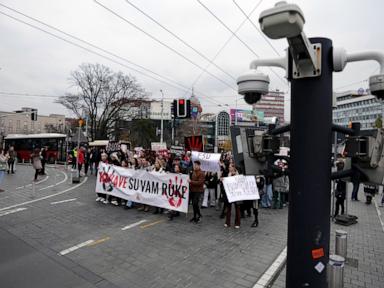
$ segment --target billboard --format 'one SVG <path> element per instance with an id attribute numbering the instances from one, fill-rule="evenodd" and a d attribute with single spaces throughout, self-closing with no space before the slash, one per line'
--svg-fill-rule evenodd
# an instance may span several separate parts
<path id="1" fill-rule="evenodd" d="M 161 106 L 162 102 L 160 101 L 152 101 L 150 107 L 150 119 L 157 120 L 161 120 Z M 166 120 L 171 120 L 172 118 L 171 111 L 171 107 L 172 103 L 170 102 L 163 101 L 163 119 Z"/>
<path id="2" fill-rule="evenodd" d="M 237 113 L 237 122 L 254 122 L 259 121 L 263 122 L 264 120 L 264 111 L 254 111 L 250 110 L 234 109 L 230 109 L 230 114 L 231 122 L 235 122 L 236 115 Z"/>

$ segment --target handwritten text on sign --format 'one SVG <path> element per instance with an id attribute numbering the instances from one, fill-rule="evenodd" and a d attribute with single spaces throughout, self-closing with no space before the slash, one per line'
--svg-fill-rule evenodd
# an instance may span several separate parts
<path id="1" fill-rule="evenodd" d="M 100 163 L 98 171 L 96 186 L 96 193 L 101 193 L 144 204 L 178 211 L 187 213 L 188 209 L 188 197 L 189 193 L 188 176 L 179 174 L 169 173 L 148 172 L 144 170 L 136 170 Z"/>
<path id="2" fill-rule="evenodd" d="M 200 160 L 201 164 L 201 169 L 202 171 L 213 172 L 219 172 L 220 170 L 220 160 L 221 154 L 217 153 L 206 153 L 194 151 L 192 151 L 192 161 Z"/>
<path id="3" fill-rule="evenodd" d="M 260 199 L 258 189 L 256 183 L 255 176 L 236 175 L 231 177 L 225 177 L 223 181 L 224 186 L 227 197 L 230 203 L 238 201 L 247 200 L 256 200 Z"/>

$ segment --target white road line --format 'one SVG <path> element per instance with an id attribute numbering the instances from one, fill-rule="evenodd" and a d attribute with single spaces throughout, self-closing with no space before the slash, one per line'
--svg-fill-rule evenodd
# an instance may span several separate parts
<path id="1" fill-rule="evenodd" d="M 45 175 L 47 176 L 43 179 L 35 183 L 35 185 L 37 185 L 44 182 L 48 180 L 49 176 L 50 175 Z M 24 188 L 32 186 L 32 184 L 29 184 L 21 186 L 14 188 L 17 190 L 24 189 Z"/>
<path id="2" fill-rule="evenodd" d="M 147 220 L 141 220 L 137 222 L 126 226 L 120 229 L 122 230 L 123 230 L 123 231 L 137 226 L 145 222 L 147 222 Z"/>
<path id="3" fill-rule="evenodd" d="M 64 180 L 61 181 L 53 185 L 50 185 L 46 187 L 39 189 L 39 191 L 45 190 L 51 188 L 55 186 L 57 186 L 67 181 L 68 177 L 67 174 L 61 171 L 58 172 L 62 172 L 60 173 L 64 174 Z"/>
<path id="4" fill-rule="evenodd" d="M 261 277 L 253 287 L 254 288 L 263 288 L 270 284 L 271 281 L 275 275 L 275 273 L 281 269 L 282 265 L 286 264 L 285 263 L 286 258 L 287 254 L 287 248 L 286 246 L 283 250 L 268 269 L 267 269 Z"/>
<path id="5" fill-rule="evenodd" d="M 384 223 L 381 217 L 381 212 L 376 201 L 375 200 L 374 198 L 373 200 L 375 204 L 376 209 L 378 216 L 380 222 L 382 227 L 383 233 L 384 231 Z"/>
<path id="6" fill-rule="evenodd" d="M 65 200 L 54 202 L 49 203 L 52 205 L 56 205 L 57 204 L 69 202 L 77 200 L 77 198 L 73 198 Z"/>
<path id="7" fill-rule="evenodd" d="M 1 212 L 0 213 L 0 217 L 10 214 L 26 210 L 28 208 L 16 208 L 18 209 L 9 210 Z"/>
<path id="8" fill-rule="evenodd" d="M 62 256 L 74 251 L 80 248 L 88 245 L 94 242 L 94 240 L 90 240 L 83 242 L 79 244 L 64 250 L 58 253 L 61 255 L 62 255 Z"/>
<path id="9" fill-rule="evenodd" d="M 83 182 L 80 183 L 72 187 L 60 192 L 43 197 L 25 202 L 6 207 L 0 209 L 0 211 L 6 210 L 8 209 L 17 207 L 29 204 L 36 202 L 54 197 L 58 195 L 60 195 L 75 189 L 84 184 L 88 179 L 88 177 L 85 177 L 83 181 Z"/>

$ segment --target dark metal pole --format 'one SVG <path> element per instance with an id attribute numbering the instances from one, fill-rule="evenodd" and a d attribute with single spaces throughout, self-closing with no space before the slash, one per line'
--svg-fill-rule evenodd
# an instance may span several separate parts
<path id="1" fill-rule="evenodd" d="M 293 79 L 291 72 L 289 76 L 291 83 L 291 146 L 289 211 L 288 220 L 288 242 L 286 288 L 292 288 L 308 287 L 315 288 L 323 288 L 327 287 L 326 267 L 328 262 L 330 235 L 330 202 L 331 184 L 332 110 L 332 40 L 324 38 L 310 38 L 311 43 L 321 43 L 322 50 L 321 76 L 298 79 Z M 292 67 L 292 57 L 288 64 Z M 293 71 L 290 66 L 289 71 Z"/>

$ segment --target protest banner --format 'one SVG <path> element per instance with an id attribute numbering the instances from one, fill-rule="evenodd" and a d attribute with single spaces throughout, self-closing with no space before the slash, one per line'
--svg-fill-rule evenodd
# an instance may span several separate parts
<path id="1" fill-rule="evenodd" d="M 106 147 L 106 152 L 109 153 L 117 152 L 121 150 L 121 145 L 119 141 L 109 141 L 107 146 Z"/>
<path id="2" fill-rule="evenodd" d="M 217 153 L 206 153 L 194 151 L 192 151 L 192 161 L 200 160 L 201 164 L 201 169 L 202 171 L 211 172 L 219 172 L 220 170 L 220 160 L 221 154 Z"/>
<path id="3" fill-rule="evenodd" d="M 184 147 L 180 146 L 172 145 L 170 148 L 170 153 L 177 154 L 182 154 L 184 151 Z"/>
<path id="4" fill-rule="evenodd" d="M 204 150 L 203 140 L 203 136 L 201 135 L 197 136 L 194 136 L 184 137 L 185 141 L 185 150 L 188 151 L 196 151 L 203 152 Z"/>
<path id="5" fill-rule="evenodd" d="M 260 199 L 259 193 L 257 188 L 255 176 L 235 175 L 237 176 L 225 177 L 223 183 L 224 187 L 229 203 L 245 200 L 256 200 Z"/>
<path id="6" fill-rule="evenodd" d="M 161 143 L 162 142 L 151 142 L 151 149 L 152 151 L 156 151 L 167 150 L 167 147 L 165 142 Z"/>
<path id="7" fill-rule="evenodd" d="M 140 203 L 168 209 L 186 213 L 188 210 L 189 192 L 188 175 L 169 173 L 148 172 L 145 170 L 136 170 L 100 163 L 97 177 L 96 188 L 96 193 L 101 193 Z"/>

